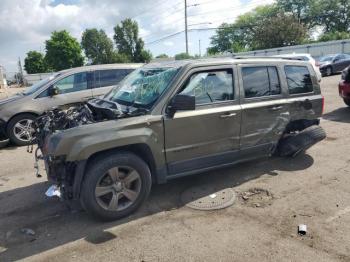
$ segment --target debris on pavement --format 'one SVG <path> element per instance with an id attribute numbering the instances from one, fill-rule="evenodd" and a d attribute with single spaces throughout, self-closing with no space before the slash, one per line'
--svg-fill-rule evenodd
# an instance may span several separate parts
<path id="1" fill-rule="evenodd" d="M 241 193 L 241 198 L 244 200 L 243 203 L 248 206 L 255 207 L 265 207 L 272 204 L 273 196 L 268 190 L 260 188 L 253 188 Z"/>
<path id="2" fill-rule="evenodd" d="M 300 224 L 298 227 L 298 234 L 301 235 L 306 235 L 307 231 L 307 226 L 304 224 Z"/>
<path id="3" fill-rule="evenodd" d="M 22 228 L 21 230 L 21 234 L 22 233 L 26 235 L 33 236 L 35 235 L 35 231 L 29 228 Z"/>

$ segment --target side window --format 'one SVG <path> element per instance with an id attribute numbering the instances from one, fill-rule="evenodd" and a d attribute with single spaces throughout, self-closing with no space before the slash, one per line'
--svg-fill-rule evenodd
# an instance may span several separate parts
<path id="1" fill-rule="evenodd" d="M 181 92 L 181 94 L 195 96 L 196 104 L 197 105 L 212 103 L 223 101 L 234 100 L 233 87 L 233 73 L 231 69 L 227 70 L 205 71 L 193 74 L 187 82 L 184 88 Z"/>
<path id="2" fill-rule="evenodd" d="M 281 88 L 277 68 L 272 66 L 270 67 L 243 67 L 242 70 L 243 85 L 245 93 L 245 98 L 263 97 L 264 96 L 277 95 L 281 93 Z"/>
<path id="3" fill-rule="evenodd" d="M 109 70 L 102 70 L 96 71 L 96 87 L 101 87 L 112 86 L 117 84 L 127 75 L 132 71 L 134 70 L 130 69 L 111 69 Z"/>
<path id="4" fill-rule="evenodd" d="M 291 94 L 295 94 L 313 92 L 313 84 L 312 82 L 310 73 L 307 67 L 303 66 L 285 66 L 285 71 L 287 79 L 288 87 L 290 95 Z"/>
<path id="5" fill-rule="evenodd" d="M 59 90 L 59 94 L 63 94 L 80 91 L 86 90 L 88 89 L 87 78 L 87 74 L 88 73 L 84 72 L 83 73 L 79 73 L 71 75 L 60 80 L 53 85 Z"/>

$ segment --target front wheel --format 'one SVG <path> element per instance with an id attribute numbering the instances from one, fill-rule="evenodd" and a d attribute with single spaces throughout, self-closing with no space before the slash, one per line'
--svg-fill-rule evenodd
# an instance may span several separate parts
<path id="1" fill-rule="evenodd" d="M 22 146 L 27 145 L 32 143 L 33 133 L 34 135 L 35 130 L 33 126 L 36 116 L 32 114 L 19 114 L 21 115 L 16 116 L 12 119 L 10 121 L 7 127 L 7 133 L 9 138 L 11 142 L 18 146 Z"/>
<path id="2" fill-rule="evenodd" d="M 98 158 L 90 164 L 84 180 L 81 195 L 81 199 L 82 205 L 87 212 L 97 218 L 104 220 L 115 220 L 126 216 L 138 209 L 147 198 L 150 192 L 152 182 L 150 170 L 147 164 L 137 156 L 131 153 L 119 153 L 103 158 Z"/>
<path id="3" fill-rule="evenodd" d="M 350 99 L 348 98 L 343 98 L 344 103 L 348 106 L 350 106 Z"/>
<path id="4" fill-rule="evenodd" d="M 330 66 L 326 68 L 326 74 L 325 72 L 326 76 L 331 76 L 333 73 L 332 66 L 331 68 Z"/>

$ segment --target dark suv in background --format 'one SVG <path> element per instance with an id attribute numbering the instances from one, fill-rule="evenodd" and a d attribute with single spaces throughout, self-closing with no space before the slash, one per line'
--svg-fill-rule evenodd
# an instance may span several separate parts
<path id="1" fill-rule="evenodd" d="M 336 73 L 340 72 L 350 65 L 350 55 L 346 54 L 334 54 L 332 55 L 328 55 L 320 58 L 317 63 L 317 66 L 319 66 L 322 76 L 329 76 Z"/>
<path id="2" fill-rule="evenodd" d="M 23 92 L 8 98 L 0 100 L 0 132 L 2 137 L 8 138 L 16 145 L 20 146 L 29 144 L 32 139 L 32 135 L 34 131 L 33 124 L 35 118 L 44 112 L 53 108 L 64 105 L 71 106 L 72 104 L 81 103 L 94 97 L 98 97 L 105 94 L 109 91 L 131 72 L 143 64 L 112 64 L 110 65 L 100 65 L 80 67 L 66 70 L 55 73 L 50 77 L 39 82 L 28 88 Z"/>

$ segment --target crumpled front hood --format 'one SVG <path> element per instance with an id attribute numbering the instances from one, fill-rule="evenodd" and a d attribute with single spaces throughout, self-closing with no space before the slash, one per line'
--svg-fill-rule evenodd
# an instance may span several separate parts
<path id="1" fill-rule="evenodd" d="M 8 103 L 11 102 L 22 99 L 24 96 L 19 94 L 18 95 L 14 95 L 10 97 L 4 99 L 0 99 L 0 105 L 3 105 Z"/>

